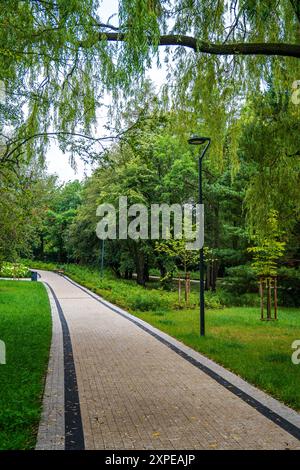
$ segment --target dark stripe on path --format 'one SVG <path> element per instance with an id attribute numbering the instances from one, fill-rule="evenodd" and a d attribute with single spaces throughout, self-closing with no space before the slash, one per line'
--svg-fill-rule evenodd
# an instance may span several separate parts
<path id="1" fill-rule="evenodd" d="M 129 317 L 99 298 L 94 295 L 87 289 L 63 275 L 66 280 L 86 293 L 100 303 L 133 323 L 140 328 L 145 331 L 179 355 L 187 361 L 205 373 L 225 388 L 241 399 L 260 413 L 280 427 L 300 441 L 300 429 L 289 421 L 279 415 L 268 407 L 234 385 L 211 369 L 195 359 L 167 340 L 132 318 Z"/>
<path id="2" fill-rule="evenodd" d="M 50 285 L 46 282 L 45 282 L 54 297 L 62 327 L 63 337 L 64 361 L 64 395 L 65 417 L 65 450 L 85 450 L 84 436 L 81 415 L 77 381 L 74 359 L 70 334 L 67 322 L 60 304 L 54 291 Z"/>

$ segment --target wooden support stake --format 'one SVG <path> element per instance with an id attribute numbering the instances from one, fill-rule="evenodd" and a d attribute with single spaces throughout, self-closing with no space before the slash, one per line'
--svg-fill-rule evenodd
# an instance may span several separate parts
<path id="1" fill-rule="evenodd" d="M 178 285 L 178 295 L 179 305 L 181 302 L 181 278 L 179 274 Z"/>
<path id="2" fill-rule="evenodd" d="M 260 294 L 260 298 L 261 316 L 261 320 L 265 319 L 264 318 L 264 294 L 263 281 L 262 277 L 260 277 L 259 288 Z"/>
<path id="3" fill-rule="evenodd" d="M 277 279 L 278 278 L 274 277 L 274 317 L 276 321 L 277 319 L 277 309 L 278 305 L 277 294 Z"/>
<path id="4" fill-rule="evenodd" d="M 267 320 L 271 320 L 271 280 L 268 276 L 267 281 L 267 315 Z"/>
<path id="5" fill-rule="evenodd" d="M 189 304 L 189 300 L 190 284 L 190 274 L 188 273 L 186 273 L 186 300 L 187 304 Z"/>

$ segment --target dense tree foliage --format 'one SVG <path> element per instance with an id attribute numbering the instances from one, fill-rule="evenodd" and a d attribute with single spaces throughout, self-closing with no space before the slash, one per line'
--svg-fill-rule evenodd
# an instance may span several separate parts
<path id="1" fill-rule="evenodd" d="M 222 158 L 225 139 L 229 127 L 234 140 L 237 132 L 236 119 L 244 99 L 250 93 L 255 93 L 273 75 L 275 90 L 290 90 L 299 70 L 300 47 L 299 42 L 300 27 L 298 2 L 291 0 L 276 1 L 230 0 L 222 2 L 216 0 L 203 2 L 186 0 L 179 0 L 174 3 L 167 0 L 121 0 L 111 24 L 104 16 L 101 0 L 58 0 L 54 1 L 30 0 L 2 2 L 0 16 L 0 79 L 4 82 L 8 99 L 12 103 L 18 101 L 18 111 L 11 107 L 9 119 L 20 122 L 12 133 L 4 133 L 5 146 L 3 159 L 8 160 L 20 155 L 22 146 L 27 153 L 44 155 L 45 147 L 50 138 L 56 136 L 62 148 L 86 157 L 85 148 L 86 137 L 97 142 L 93 129 L 97 109 L 102 103 L 104 90 L 111 91 L 117 104 L 118 98 L 139 88 L 146 69 L 156 60 L 165 60 L 169 71 L 169 85 L 165 90 L 164 96 L 182 111 L 195 111 L 190 116 L 191 125 L 199 124 L 199 115 L 205 130 L 213 137 L 213 157 L 217 162 Z M 164 56 L 159 55 L 159 46 L 166 46 Z M 27 103 L 27 112 L 22 114 L 20 105 Z M 233 144 L 229 150 L 235 158 Z"/>
<path id="2" fill-rule="evenodd" d="M 68 245 L 68 229 L 77 213 L 77 208 L 81 202 L 81 184 L 77 181 L 68 183 L 64 186 L 56 186 L 50 201 L 49 199 L 47 210 L 44 215 L 43 222 L 39 231 L 39 242 L 36 247 L 35 254 L 42 259 L 45 258 L 55 259 L 59 262 L 66 262 L 70 257 L 67 247 Z"/>
<path id="3" fill-rule="evenodd" d="M 300 143 L 299 139 L 300 105 L 292 96 L 300 76 L 300 17 L 299 2 L 293 0 L 269 1 L 238 0 L 216 1 L 120 0 L 118 10 L 109 20 L 105 17 L 101 0 L 58 0 L 13 0 L 2 3 L 0 14 L 0 83 L 5 95 L 0 104 L 0 214 L 0 258 L 12 259 L 32 252 L 37 257 L 64 262 L 99 263 L 101 244 L 95 233 L 97 205 L 103 202 L 116 204 L 120 195 L 128 197 L 128 204 L 142 202 L 149 208 L 151 204 L 197 202 L 197 155 L 187 144 L 187 137 L 194 131 L 211 137 L 212 145 L 204 163 L 204 194 L 206 229 L 207 288 L 215 289 L 217 277 L 224 276 L 251 278 L 248 270 L 253 244 L 257 250 L 274 236 L 270 215 L 275 213 L 279 236 L 275 241 L 286 248 L 282 262 L 296 270 L 299 258 L 300 211 L 299 172 Z M 151 268 L 157 268 L 163 277 L 176 268 L 184 268 L 181 258 L 156 249 L 154 240 L 118 240 L 105 243 L 105 263 L 113 268 L 118 275 L 129 277 L 136 271 L 138 283 L 145 285 Z M 75 182 L 60 186 L 54 178 L 45 177 L 44 160 L 49 142 L 55 138 L 74 166 L 76 156 L 97 163 L 94 174 L 83 183 Z M 154 62 L 167 68 L 167 82 L 159 94 L 144 77 Z M 107 135 L 98 132 L 96 114 L 101 109 L 107 92 L 111 98 L 110 121 L 106 123 Z"/>
<path id="4" fill-rule="evenodd" d="M 38 243 L 40 227 L 43 225 L 44 215 L 53 191 L 55 178 L 47 176 L 38 166 L 32 165 L 26 168 L 24 166 L 20 169 L 18 174 L 7 170 L 1 172 L 0 181 L 0 260 L 13 261 L 21 255 L 28 255 L 32 254 L 32 249 L 35 243 Z"/>

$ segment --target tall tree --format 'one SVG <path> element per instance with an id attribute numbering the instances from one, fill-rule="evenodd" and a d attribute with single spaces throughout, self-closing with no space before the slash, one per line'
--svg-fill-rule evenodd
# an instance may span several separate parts
<path id="1" fill-rule="evenodd" d="M 36 163 L 26 167 L 22 166 L 17 174 L 5 168 L 0 173 L 0 260 L 15 261 L 21 256 L 30 256 L 35 245 L 39 243 L 39 235 L 48 203 L 51 198 L 54 181 L 53 177 L 45 175 L 44 171 Z"/>
<path id="2" fill-rule="evenodd" d="M 56 188 L 52 198 L 48 200 L 48 206 L 43 220 L 43 224 L 40 231 L 40 243 L 36 250 L 36 254 L 41 257 L 47 256 L 60 262 L 64 262 L 70 259 L 71 249 L 69 252 L 68 235 L 68 230 L 77 213 L 77 210 L 81 203 L 81 197 L 82 187 L 80 182 L 76 180 L 65 184 Z"/>
<path id="3" fill-rule="evenodd" d="M 276 86 L 289 90 L 294 79 L 299 75 L 300 44 L 299 39 L 299 7 L 297 1 L 253 0 L 200 1 L 180 0 L 174 3 L 164 0 L 121 0 L 112 25 L 104 18 L 100 0 L 60 0 L 54 1 L 30 0 L 2 2 L 0 16 L 0 77 L 5 83 L 8 96 L 28 104 L 28 111 L 20 121 L 19 130 L 5 136 L 5 158 L 11 158 L 24 145 L 28 154 L 42 152 L 50 137 L 56 136 L 62 149 L 83 150 L 86 136 L 94 142 L 93 126 L 97 108 L 102 101 L 104 89 L 110 91 L 117 100 L 121 89 L 128 94 L 129 90 L 139 87 L 145 71 L 155 59 L 160 60 L 159 46 L 175 46 L 166 55 L 169 65 L 169 98 L 183 107 L 197 112 L 193 125 L 199 125 L 199 113 L 214 142 L 213 156 L 220 160 L 229 119 L 234 120 L 246 94 L 257 90 L 272 72 L 276 80 Z M 69 142 L 69 135 L 76 136 L 77 146 Z"/>
<path id="4" fill-rule="evenodd" d="M 247 213 L 248 224 L 252 232 L 262 236 L 267 233 L 268 227 L 266 221 L 269 213 L 274 210 L 278 215 L 279 229 L 284 231 L 288 240 L 290 234 L 299 220 L 300 209 L 299 178 L 299 137 L 300 127 L 297 112 L 287 93 L 278 93 L 271 83 L 265 92 L 259 93 L 248 102 L 241 119 L 242 125 L 242 134 L 239 144 L 242 166 L 247 165 L 249 173 L 249 183 L 247 187 L 245 198 L 245 206 Z"/>

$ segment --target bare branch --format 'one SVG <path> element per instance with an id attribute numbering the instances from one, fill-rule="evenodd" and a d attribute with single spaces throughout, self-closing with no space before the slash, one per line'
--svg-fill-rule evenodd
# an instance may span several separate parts
<path id="1" fill-rule="evenodd" d="M 198 41 L 194 37 L 182 35 L 161 35 L 159 42 L 159 46 L 182 46 L 193 49 L 195 52 L 199 52 L 216 55 L 256 55 L 279 56 L 286 56 L 300 58 L 300 45 L 296 44 L 282 43 L 241 43 L 219 44 L 215 44 Z M 126 34 L 119 32 L 101 32 L 99 39 L 101 40 L 105 39 L 113 42 L 126 41 Z"/>

